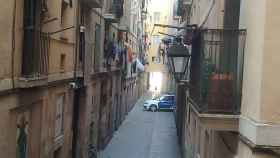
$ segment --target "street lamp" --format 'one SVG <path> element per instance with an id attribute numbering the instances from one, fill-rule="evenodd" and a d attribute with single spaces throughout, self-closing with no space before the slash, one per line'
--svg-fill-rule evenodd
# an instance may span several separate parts
<path id="1" fill-rule="evenodd" d="M 175 40 L 175 41 L 170 47 L 167 52 L 168 62 L 172 75 L 173 74 L 176 81 L 179 82 L 182 80 L 184 80 L 184 78 L 188 69 L 189 62 L 191 57 L 188 49 L 182 42 L 182 38 L 178 37 Z"/>

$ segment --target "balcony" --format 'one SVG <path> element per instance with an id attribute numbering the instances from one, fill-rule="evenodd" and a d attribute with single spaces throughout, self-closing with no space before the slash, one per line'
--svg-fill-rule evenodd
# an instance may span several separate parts
<path id="1" fill-rule="evenodd" d="M 28 34 L 24 36 L 24 44 L 22 62 L 22 72 L 20 80 L 20 87 L 27 87 L 34 86 L 42 84 L 42 81 L 46 81 L 48 73 L 48 67 L 50 40 L 49 36 L 47 33 L 43 33 L 39 31 L 29 30 L 28 30 L 24 33 Z"/>
<path id="2" fill-rule="evenodd" d="M 242 92 L 243 65 L 246 34 L 246 30 L 226 30 L 218 29 L 216 30 L 202 30 L 200 34 L 194 39 L 192 47 L 192 55 L 190 73 L 190 91 L 189 98 L 196 109 L 199 113 L 214 114 L 223 114 L 236 115 L 240 113 L 240 109 Z"/>
<path id="3" fill-rule="evenodd" d="M 123 4 L 124 4 L 123 0 L 113 0 L 113 2 L 109 8 L 109 9 L 108 13 L 104 14 L 104 17 L 107 22 L 116 23 L 118 23 L 120 19 L 123 15 Z"/>
<path id="4" fill-rule="evenodd" d="M 104 0 L 82 0 L 82 3 L 91 8 L 102 8 L 104 3 Z"/>

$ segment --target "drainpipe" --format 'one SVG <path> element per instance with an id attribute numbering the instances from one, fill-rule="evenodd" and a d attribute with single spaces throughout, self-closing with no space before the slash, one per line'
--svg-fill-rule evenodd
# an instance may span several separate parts
<path id="1" fill-rule="evenodd" d="M 180 145 L 183 145 L 183 139 L 184 125 L 186 120 L 184 120 L 185 118 L 186 102 L 186 85 L 183 83 L 179 83 L 177 84 L 176 101 L 176 115 L 175 120 L 176 118 L 177 133 L 178 137 L 178 141 Z"/>
<path id="2" fill-rule="evenodd" d="M 72 124 L 73 126 L 73 132 L 72 149 L 72 158 L 76 158 L 77 156 L 77 152 L 78 136 L 78 131 L 79 127 L 78 129 L 79 123 L 79 106 L 80 98 L 79 100 L 80 96 L 80 88 L 74 90 L 74 99 L 73 116 Z"/>
<path id="3" fill-rule="evenodd" d="M 76 87 L 72 90 L 74 90 L 73 105 L 72 128 L 73 132 L 72 141 L 72 158 L 76 158 L 77 156 L 78 137 L 79 121 L 79 112 L 80 94 L 80 90 L 79 86 L 77 89 Z M 76 21 L 76 40 L 74 47 L 75 56 L 74 59 L 74 82 L 75 86 L 78 82 L 77 73 L 77 68 L 79 44 L 79 37 L 80 29 L 79 25 L 80 7 L 80 1 L 77 1 L 76 5 L 77 7 L 75 12 L 74 21 Z"/>
<path id="4" fill-rule="evenodd" d="M 16 15 L 16 4 L 17 0 L 14 0 L 13 16 L 12 29 L 12 45 L 11 60 L 11 71 L 12 85 L 12 89 L 16 88 L 15 87 L 14 71 L 14 65 L 15 61 L 14 63 L 15 51 L 15 31 Z"/>

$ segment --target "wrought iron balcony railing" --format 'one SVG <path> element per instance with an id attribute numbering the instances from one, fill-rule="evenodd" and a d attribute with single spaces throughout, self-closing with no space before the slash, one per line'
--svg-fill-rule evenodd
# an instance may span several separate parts
<path id="1" fill-rule="evenodd" d="M 105 15 L 104 13 L 104 16 L 105 20 L 109 22 L 117 23 L 121 20 L 120 19 L 123 15 L 124 7 L 123 9 L 124 5 L 123 7 L 124 3 L 124 0 L 112 0 L 112 1 L 109 5 L 107 12 L 108 11 Z"/>
<path id="2" fill-rule="evenodd" d="M 24 45 L 22 61 L 22 77 L 27 78 L 36 78 L 40 77 L 45 76 L 48 74 L 48 64 L 50 41 L 49 34 L 38 31 L 30 30 L 28 35 L 28 32 L 24 32 L 26 33 L 24 40 Z"/>
<path id="3" fill-rule="evenodd" d="M 124 1 L 125 0 L 114 0 L 113 2 L 113 6 L 112 10 L 113 12 L 116 16 L 116 18 L 120 18 L 124 15 L 123 14 L 124 9 L 123 11 L 124 7 L 123 9 Z"/>
<path id="4" fill-rule="evenodd" d="M 92 8 L 102 8 L 104 3 L 104 0 L 82 0 L 83 3 Z"/>
<path id="5" fill-rule="evenodd" d="M 216 30 L 203 30 L 197 34 L 193 41 L 192 54 L 190 73 L 190 82 L 191 86 L 190 93 L 190 97 L 198 111 L 202 113 L 211 113 L 234 114 L 239 114 L 240 110 L 242 91 L 243 66 L 246 35 L 246 30 L 230 30 L 218 29 Z"/>

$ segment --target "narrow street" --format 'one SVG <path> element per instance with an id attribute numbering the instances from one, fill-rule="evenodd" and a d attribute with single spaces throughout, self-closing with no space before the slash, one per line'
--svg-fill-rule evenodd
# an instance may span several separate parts
<path id="1" fill-rule="evenodd" d="M 102 158 L 180 158 L 179 147 L 178 147 L 176 131 L 174 116 L 172 112 L 154 112 L 144 111 L 142 106 L 144 101 L 151 96 L 147 94 L 137 102 L 133 110 L 129 114 L 126 119 L 120 127 L 118 131 L 116 131 L 114 136 L 104 151 L 101 151 L 99 157 Z"/>

